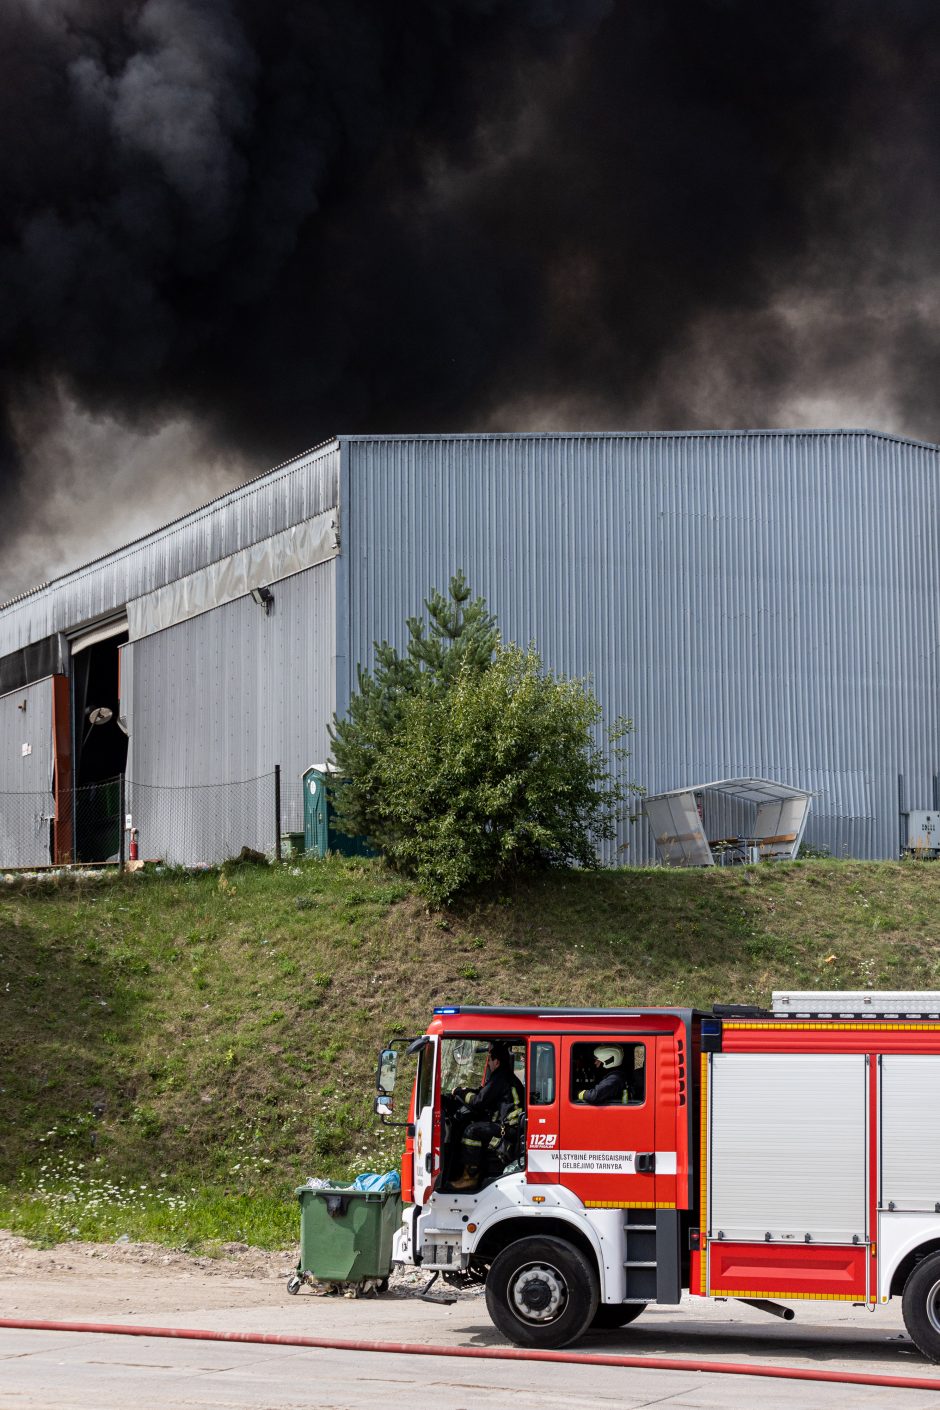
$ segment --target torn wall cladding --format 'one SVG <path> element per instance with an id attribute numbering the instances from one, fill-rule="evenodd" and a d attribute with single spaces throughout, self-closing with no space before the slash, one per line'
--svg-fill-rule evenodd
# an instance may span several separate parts
<path id="1" fill-rule="evenodd" d="M 627 773 L 654 794 L 685 786 L 690 779 L 760 777 L 792 784 L 815 794 L 804 841 L 838 855 L 895 857 L 899 838 L 899 774 L 910 806 L 931 807 L 940 758 L 933 704 L 938 694 L 938 596 L 922 566 L 938 560 L 937 448 L 867 432 L 734 433 L 340 437 L 161 530 L 0 609 L 0 669 L 19 670 L 30 651 L 49 651 L 49 673 L 74 693 L 81 636 L 105 623 L 127 626 L 128 642 L 109 636 L 127 741 L 126 779 L 141 789 L 219 789 L 283 772 L 282 826 L 298 829 L 301 772 L 329 755 L 328 720 L 346 707 L 359 663 L 370 665 L 377 639 L 404 645 L 405 619 L 460 566 L 497 616 L 505 639 L 536 644 L 552 670 L 591 678 L 608 720 L 624 714 L 635 721 Z M 239 836 L 266 851 L 273 845 L 273 803 L 219 798 L 214 819 L 175 824 L 171 806 L 155 794 L 133 805 L 143 854 L 210 861 Z M 648 862 L 656 853 L 644 821 L 625 825 L 607 861 Z M 0 794 L 15 775 L 0 758 Z"/>

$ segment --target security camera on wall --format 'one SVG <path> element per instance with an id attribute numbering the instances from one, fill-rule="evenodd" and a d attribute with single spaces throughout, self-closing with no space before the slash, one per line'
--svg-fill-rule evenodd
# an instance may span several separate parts
<path id="1" fill-rule="evenodd" d="M 250 594 L 253 601 L 264 608 L 266 615 L 269 615 L 274 605 L 274 595 L 270 588 L 266 586 L 262 586 L 252 589 Z"/>

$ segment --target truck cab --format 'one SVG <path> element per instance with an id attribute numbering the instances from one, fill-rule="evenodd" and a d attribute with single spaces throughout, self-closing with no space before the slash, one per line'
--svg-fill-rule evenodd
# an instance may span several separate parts
<path id="1" fill-rule="evenodd" d="M 435 1272 L 485 1281 L 488 1310 L 499 1328 L 521 1346 L 562 1346 L 580 1336 L 592 1324 L 619 1325 L 631 1320 L 651 1301 L 678 1303 L 689 1257 L 681 1235 L 694 1198 L 689 1158 L 694 1129 L 688 1085 L 692 1011 L 447 1008 L 437 1010 L 425 1036 L 409 1044 L 419 1063 L 409 1113 L 401 1184 L 408 1207 L 396 1242 L 395 1258 Z M 487 1082 L 494 1043 L 510 1053 L 512 1073 L 525 1096 L 512 1120 L 478 1122 L 468 1098 Z M 468 1132 L 488 1125 L 483 1146 L 470 1146 L 472 1181 L 468 1187 Z"/>

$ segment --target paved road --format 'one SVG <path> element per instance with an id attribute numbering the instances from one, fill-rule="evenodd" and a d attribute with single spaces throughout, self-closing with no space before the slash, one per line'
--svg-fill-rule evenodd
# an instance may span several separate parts
<path id="1" fill-rule="evenodd" d="M 689 1372 L 500 1362 L 55 1333 L 0 1331 L 0 1407 L 32 1410 L 268 1410 L 314 1406 L 319 1410 L 420 1410 L 568 1410 L 647 1407 L 729 1407 L 838 1410 L 869 1406 L 940 1410 L 940 1368 L 930 1368 L 901 1336 L 896 1309 L 868 1312 L 824 1305 L 798 1306 L 798 1322 L 783 1324 L 738 1304 L 695 1303 L 676 1309 L 654 1309 L 628 1330 L 590 1337 L 582 1350 L 737 1360 L 937 1378 L 937 1392 L 772 1381 Z M 364 1302 L 301 1296 L 278 1303 L 266 1296 L 256 1307 L 187 1306 L 172 1316 L 141 1311 L 107 1320 L 137 1323 L 485 1346 L 501 1344 L 478 1298 L 439 1308 L 405 1298 Z M 42 1316 L 93 1316 L 87 1306 L 72 1309 L 50 1296 Z"/>

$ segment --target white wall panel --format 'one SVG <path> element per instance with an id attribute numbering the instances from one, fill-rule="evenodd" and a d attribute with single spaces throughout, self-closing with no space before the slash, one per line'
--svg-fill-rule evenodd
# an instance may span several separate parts
<path id="1" fill-rule="evenodd" d="M 0 857 L 0 866 L 10 867 L 50 864 L 50 821 L 54 812 L 52 788 L 54 758 L 52 728 L 52 680 L 46 679 L 0 698 Z"/>
<path id="2" fill-rule="evenodd" d="M 334 693 L 335 560 L 274 584 L 274 607 L 269 615 L 248 596 L 124 647 L 122 663 L 122 710 L 129 724 L 128 788 L 143 855 L 188 862 L 217 860 L 246 845 L 269 851 L 273 843 L 273 796 L 270 780 L 275 764 L 281 764 L 284 787 L 284 831 L 302 828 L 299 780 L 304 768 L 329 756 L 327 726 L 332 716 Z M 268 782 L 253 788 L 234 786 L 263 776 Z"/>

